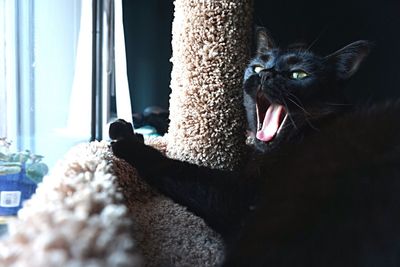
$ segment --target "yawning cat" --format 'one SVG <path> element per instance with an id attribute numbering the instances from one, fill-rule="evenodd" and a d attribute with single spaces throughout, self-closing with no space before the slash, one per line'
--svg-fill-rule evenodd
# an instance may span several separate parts
<path id="1" fill-rule="evenodd" d="M 330 55 L 322 57 L 303 47 L 295 46 L 284 49 L 277 48 L 264 30 L 257 31 L 258 39 L 257 54 L 245 71 L 244 94 L 244 104 L 247 111 L 248 127 L 255 137 L 254 151 L 244 161 L 240 170 L 230 172 L 210 169 L 167 158 L 154 149 L 145 145 L 133 132 L 131 125 L 120 120 L 110 126 L 110 138 L 117 140 L 111 144 L 114 154 L 132 164 L 149 184 L 204 219 L 206 223 L 223 237 L 227 250 L 224 266 L 319 266 L 400 266 L 400 103 L 396 102 L 362 108 L 354 108 L 345 101 L 343 92 L 346 81 L 355 73 L 370 51 L 371 45 L 366 41 L 355 42 Z"/>

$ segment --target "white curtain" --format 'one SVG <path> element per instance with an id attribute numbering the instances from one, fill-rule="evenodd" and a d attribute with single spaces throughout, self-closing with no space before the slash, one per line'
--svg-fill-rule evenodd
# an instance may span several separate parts
<path id="1" fill-rule="evenodd" d="M 106 138 L 109 124 L 113 119 L 110 114 L 110 95 L 114 93 L 116 97 L 117 117 L 132 122 L 132 113 L 127 74 L 125 46 L 122 13 L 122 0 L 104 0 L 103 24 L 103 52 L 102 87 L 103 133 L 103 137 Z M 82 0 L 81 19 L 75 73 L 71 95 L 68 122 L 68 133 L 78 136 L 90 136 L 91 130 L 91 109 L 92 77 L 92 1 L 88 0 Z M 109 86 L 115 77 L 115 89 Z"/>

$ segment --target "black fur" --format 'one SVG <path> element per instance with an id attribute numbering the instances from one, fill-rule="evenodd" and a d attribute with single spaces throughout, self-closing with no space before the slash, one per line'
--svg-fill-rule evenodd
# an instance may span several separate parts
<path id="1" fill-rule="evenodd" d="M 114 153 L 136 167 L 143 178 L 160 191 L 204 219 L 208 225 L 221 234 L 226 243 L 227 254 L 224 266 L 364 266 L 400 266 L 400 103 L 396 102 L 355 109 L 345 102 L 341 92 L 347 79 L 355 73 L 369 51 L 371 45 L 365 41 L 356 42 L 327 57 L 321 57 L 303 48 L 277 49 L 264 31 L 259 30 L 258 55 L 252 60 L 245 74 L 244 93 L 250 131 L 255 134 L 259 129 L 255 107 L 258 96 L 262 95 L 263 101 L 282 105 L 288 117 L 282 130 L 269 141 L 256 140 L 255 148 L 240 170 L 232 172 L 214 170 L 166 158 L 156 150 L 143 144 L 121 120 L 114 123 L 111 137 L 119 141 L 111 143 Z M 300 69 L 308 74 L 307 78 L 296 80 L 291 79 L 292 72 Z M 258 65 L 261 71 L 253 72 Z"/>

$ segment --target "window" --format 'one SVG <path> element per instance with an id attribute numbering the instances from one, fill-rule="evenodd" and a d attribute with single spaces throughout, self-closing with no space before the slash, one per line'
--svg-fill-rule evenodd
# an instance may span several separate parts
<path id="1" fill-rule="evenodd" d="M 95 0 L 91 1 L 81 0 L 0 0 L 0 137 L 6 137 L 13 142 L 12 150 L 28 150 L 44 156 L 44 161 L 51 167 L 72 146 L 77 143 L 106 137 L 107 125 L 116 115 L 131 120 L 130 101 L 126 73 L 125 53 L 122 24 L 122 0 Z M 92 30 L 97 27 L 98 32 Z"/>

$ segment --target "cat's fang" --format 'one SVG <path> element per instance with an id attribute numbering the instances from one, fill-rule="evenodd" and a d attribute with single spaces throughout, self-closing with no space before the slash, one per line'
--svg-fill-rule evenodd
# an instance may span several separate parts
<path id="1" fill-rule="evenodd" d="M 276 135 L 280 134 L 281 130 L 282 130 L 284 125 L 285 125 L 286 119 L 288 118 L 288 114 L 286 113 L 284 116 L 279 128 L 278 129 L 276 134 L 278 134 Z"/>
<path id="2" fill-rule="evenodd" d="M 256 106 L 257 126 L 257 131 L 261 130 L 266 113 L 271 104 L 266 97 L 262 90 L 258 90 L 257 94 L 256 95 Z"/>

